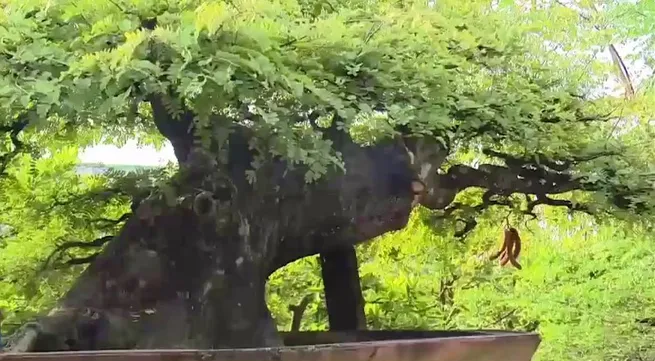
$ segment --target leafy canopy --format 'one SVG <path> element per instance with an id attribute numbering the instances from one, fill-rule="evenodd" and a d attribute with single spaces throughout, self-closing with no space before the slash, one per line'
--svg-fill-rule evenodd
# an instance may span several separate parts
<path id="1" fill-rule="evenodd" d="M 526 28 L 508 25 L 499 14 L 468 14 L 454 16 L 445 9 L 434 9 L 420 2 L 354 1 L 332 3 L 316 1 L 25 1 L 9 0 L 0 16 L 0 69 L 0 94 L 3 119 L 28 117 L 34 126 L 46 127 L 50 118 L 62 118 L 73 124 L 77 132 L 101 129 L 110 137 L 132 132 L 142 135 L 154 130 L 148 106 L 143 103 L 151 93 L 176 94 L 167 101 L 168 111 L 179 114 L 184 106 L 194 111 L 196 124 L 217 123 L 225 129 L 243 120 L 244 108 L 249 109 L 248 122 L 262 141 L 259 146 L 294 163 L 299 162 L 310 165 L 309 181 L 323 174 L 328 166 L 341 163 L 337 155 L 300 114 L 311 110 L 322 115 L 336 113 L 346 129 L 365 128 L 369 117 L 383 111 L 385 121 L 374 126 L 377 138 L 391 136 L 398 125 L 405 125 L 415 134 L 430 134 L 443 141 L 463 140 L 484 143 L 502 142 L 514 151 L 540 149 L 546 154 L 558 155 L 578 153 L 592 146 L 594 138 L 574 139 L 571 132 L 589 131 L 587 124 L 579 122 L 589 104 L 570 94 L 576 84 L 561 77 L 524 53 Z M 212 134 L 201 136 L 207 141 Z"/>

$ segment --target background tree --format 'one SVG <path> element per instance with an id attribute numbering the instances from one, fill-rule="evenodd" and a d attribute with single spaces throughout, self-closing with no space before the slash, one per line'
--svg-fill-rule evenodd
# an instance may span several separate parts
<path id="1" fill-rule="evenodd" d="M 459 221 L 455 236 L 462 237 L 474 227 L 481 212 L 495 206 L 511 207 L 532 215 L 537 205 L 552 205 L 597 213 L 615 209 L 649 211 L 653 177 L 642 154 L 613 135 L 611 102 L 591 99 L 594 77 L 583 83 L 570 76 L 581 72 L 580 63 L 561 68 L 569 54 L 547 53 L 535 38 L 544 36 L 522 22 L 509 26 L 504 11 L 493 12 L 477 3 L 458 8 L 447 2 L 435 8 L 419 3 L 398 5 L 392 2 L 274 2 L 264 1 L 212 2 L 26 2 L 9 2 L 4 8 L 2 23 L 2 112 L 7 124 L 26 124 L 25 135 L 59 137 L 80 143 L 85 131 L 121 142 L 131 133 L 146 141 L 161 142 L 161 135 L 173 144 L 180 170 L 164 182 L 148 183 L 148 196 L 132 205 L 134 214 L 59 302 L 34 339 L 22 338 L 17 347 L 37 350 L 180 346 L 185 347 L 238 347 L 280 344 L 264 300 L 264 282 L 270 273 L 295 259 L 366 241 L 406 225 L 414 198 L 412 181 L 420 179 L 427 188 L 419 201 L 440 219 Z"/>

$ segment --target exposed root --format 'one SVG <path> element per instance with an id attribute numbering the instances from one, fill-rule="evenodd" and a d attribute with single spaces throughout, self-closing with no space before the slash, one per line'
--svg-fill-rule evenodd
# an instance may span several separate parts
<path id="1" fill-rule="evenodd" d="M 12 353 L 62 351 L 70 351 L 133 348 L 135 340 L 132 336 L 128 320 L 122 315 L 111 312 L 96 311 L 88 308 L 80 309 L 66 308 L 62 309 L 55 309 L 38 321 L 28 323 L 23 326 L 12 335 L 8 337 L 5 352 Z"/>
<path id="2" fill-rule="evenodd" d="M 6 340 L 5 352 L 10 353 L 15 353 L 32 352 L 35 348 L 36 342 L 38 337 L 41 332 L 41 325 L 37 322 L 31 322 L 24 325 Z"/>

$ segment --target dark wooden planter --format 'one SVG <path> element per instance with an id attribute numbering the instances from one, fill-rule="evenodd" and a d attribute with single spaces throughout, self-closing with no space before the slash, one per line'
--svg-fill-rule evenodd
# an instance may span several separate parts
<path id="1" fill-rule="evenodd" d="M 78 352 L 0 354 L 0 360 L 7 361 L 173 361 L 530 361 L 540 342 L 539 335 L 532 333 L 525 333 L 486 331 L 350 331 L 346 332 L 297 332 L 284 334 L 286 347 L 277 348 L 205 350 L 129 350 Z"/>

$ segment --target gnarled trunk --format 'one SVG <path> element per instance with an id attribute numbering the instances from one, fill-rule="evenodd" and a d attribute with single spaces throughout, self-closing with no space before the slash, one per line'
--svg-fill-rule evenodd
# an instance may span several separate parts
<path id="1" fill-rule="evenodd" d="M 242 135 L 237 133 L 230 141 L 230 165 L 218 168 L 213 154 L 198 150 L 186 155 L 181 165 L 181 173 L 172 182 L 176 196 L 153 195 L 142 204 L 120 233 L 95 260 L 61 301 L 59 306 L 40 322 L 38 332 L 28 333 L 10 348 L 14 351 L 35 351 L 143 348 L 228 348 L 281 345 L 274 323 L 266 305 L 264 292 L 267 275 L 288 263 L 306 256 L 349 247 L 389 231 L 400 229 L 407 223 L 413 199 L 412 183 L 414 179 L 405 148 L 394 142 L 369 148 L 360 147 L 349 141 L 340 144 L 348 172 L 332 174 L 323 181 L 312 185 L 304 184 L 302 170 L 289 171 L 283 162 L 273 159 L 259 170 L 258 181 L 253 184 L 246 183 L 244 170 L 250 163 L 251 156 Z"/>
<path id="2" fill-rule="evenodd" d="M 157 348 L 206 348 L 272 346 L 280 344 L 274 323 L 267 308 L 264 297 L 265 280 L 268 270 L 265 257 L 254 247 L 270 240 L 252 241 L 263 236 L 262 229 L 267 227 L 265 220 L 259 224 L 245 218 L 222 229 L 213 222 L 208 222 L 192 210 L 180 206 L 172 208 L 163 208 L 160 215 L 147 219 L 131 218 L 122 232 L 85 272 L 55 310 L 42 322 L 43 332 L 32 349 L 36 351 L 72 349 Z"/>

